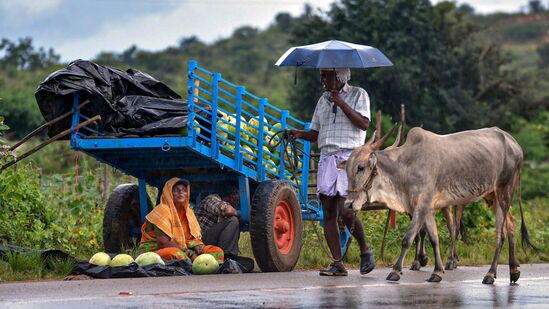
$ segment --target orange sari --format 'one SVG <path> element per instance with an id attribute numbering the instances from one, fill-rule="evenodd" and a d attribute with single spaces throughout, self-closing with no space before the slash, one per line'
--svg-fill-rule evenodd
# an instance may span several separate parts
<path id="1" fill-rule="evenodd" d="M 195 253 L 193 248 L 202 244 L 200 227 L 193 210 L 189 208 L 190 186 L 187 186 L 187 199 L 183 205 L 177 209 L 174 204 L 172 191 L 173 187 L 180 179 L 178 178 L 172 178 L 166 182 L 163 189 L 160 203 L 146 216 L 146 219 L 141 228 L 142 235 L 139 248 L 140 252 L 154 251 L 164 259 L 168 260 L 175 259 L 184 259 L 190 261 L 190 257 Z M 160 248 L 157 241 L 157 236 L 153 229 L 147 228 L 148 223 L 154 225 L 179 246 L 173 247 Z M 223 250 L 216 246 L 208 245 L 204 247 L 204 253 L 212 254 L 220 264 L 223 262 L 224 258 Z"/>

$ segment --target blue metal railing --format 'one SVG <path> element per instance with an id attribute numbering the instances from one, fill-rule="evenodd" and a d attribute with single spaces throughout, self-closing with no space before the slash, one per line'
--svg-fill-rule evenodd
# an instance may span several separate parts
<path id="1" fill-rule="evenodd" d="M 194 140 L 208 140 L 212 150 L 212 156 L 216 159 L 237 170 L 259 182 L 264 181 L 270 178 L 287 180 L 297 189 L 304 193 L 304 197 L 300 197 L 302 206 L 307 205 L 309 158 L 298 155 L 299 166 L 296 173 L 300 178 L 295 180 L 291 179 L 292 173 L 287 168 L 291 165 L 284 157 L 284 150 L 280 144 L 276 150 L 265 147 L 275 130 L 296 129 L 308 129 L 310 125 L 291 116 L 289 111 L 280 109 L 269 103 L 266 98 L 261 98 L 247 91 L 245 87 L 234 84 L 222 78 L 222 74 L 210 72 L 199 67 L 197 61 L 188 61 L 188 106 L 189 110 L 188 125 L 188 136 Z M 204 131 L 202 127 L 199 135 L 196 131 L 198 113 L 207 113 L 207 117 L 201 117 L 202 120 L 210 119 L 209 125 L 212 130 Z M 299 140 L 297 144 L 299 149 L 306 154 L 310 154 L 310 142 Z M 203 132 L 210 133 L 208 138 Z"/>
<path id="2" fill-rule="evenodd" d="M 261 98 L 247 91 L 245 87 L 234 84 L 224 79 L 220 73 L 213 73 L 199 67 L 197 61 L 190 61 L 188 69 L 188 108 L 187 133 L 182 136 L 136 138 L 123 137 L 119 138 L 101 138 L 105 134 L 88 127 L 76 129 L 82 118 L 88 118 L 79 111 L 75 111 L 72 120 L 71 148 L 93 153 L 117 150 L 122 154 L 129 149 L 160 149 L 168 155 L 171 149 L 192 148 L 195 152 L 216 162 L 223 168 L 227 167 L 239 173 L 241 185 L 245 183 L 244 179 L 250 178 L 259 183 L 268 179 L 283 179 L 289 181 L 295 188 L 303 193 L 299 195 L 304 218 L 308 218 L 307 209 L 311 210 L 315 219 L 321 219 L 322 213 L 316 200 L 307 200 L 310 142 L 297 140 L 297 147 L 308 156 L 298 155 L 299 165 L 296 172 L 298 179 L 291 179 L 290 163 L 284 157 L 283 145 L 278 145 L 275 150 L 267 146 L 275 131 L 289 129 L 308 129 L 310 124 L 299 120 L 291 116 L 289 111 L 278 108 L 270 103 L 266 98 Z M 106 156 L 95 156 L 112 166 L 140 179 L 140 184 L 154 180 L 149 177 L 137 161 L 132 163 Z M 154 164 L 154 168 L 168 168 L 181 167 L 159 162 Z M 79 93 L 75 93 L 73 101 L 74 108 L 80 103 Z M 138 152 L 145 158 L 149 152 L 142 150 Z M 191 167 L 195 162 L 183 162 Z M 95 134 L 94 138 L 84 138 Z M 141 201 L 144 208 L 147 204 Z M 209 164 L 215 163 L 208 160 Z"/>

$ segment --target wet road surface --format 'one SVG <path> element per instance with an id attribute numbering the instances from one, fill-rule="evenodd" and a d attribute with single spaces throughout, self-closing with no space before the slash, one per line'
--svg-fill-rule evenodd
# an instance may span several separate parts
<path id="1" fill-rule="evenodd" d="M 287 308 L 333 308 L 376 307 L 393 308 L 402 307 L 423 308 L 436 306 L 441 308 L 452 307 L 470 308 L 493 307 L 549 308 L 549 264 L 536 264 L 521 266 L 521 277 L 517 284 L 509 284 L 508 266 L 499 266 L 495 286 L 483 285 L 481 281 L 489 266 L 461 267 L 453 271 L 447 271 L 441 283 L 428 283 L 424 281 L 430 276 L 431 267 L 423 268 L 420 272 L 405 271 L 399 283 L 384 281 L 390 268 L 378 268 L 368 275 L 362 276 L 355 270 L 351 270 L 348 277 L 320 277 L 316 271 L 284 273 L 260 273 L 237 275 L 220 275 L 153 278 L 64 281 L 0 283 L 0 308 L 152 308 L 182 308 L 213 307 L 234 308 L 238 307 Z M 131 292 L 132 295 L 121 295 L 120 292 Z"/>

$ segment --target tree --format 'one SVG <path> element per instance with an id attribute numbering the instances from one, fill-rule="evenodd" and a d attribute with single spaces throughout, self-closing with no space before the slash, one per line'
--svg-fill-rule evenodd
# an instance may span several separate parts
<path id="1" fill-rule="evenodd" d="M 3 139 L 4 132 L 8 130 L 9 130 L 9 126 L 5 125 L 4 122 L 4 117 L 0 115 L 0 158 L 2 154 L 3 156 L 3 150 L 7 145 L 7 141 Z M 2 102 L 1 98 L 0 100 L 0 104 Z"/>
<path id="2" fill-rule="evenodd" d="M 457 10 L 458 12 L 463 13 L 470 15 L 474 15 L 475 12 L 474 7 L 466 3 L 462 4 L 457 8 Z"/>
<path id="3" fill-rule="evenodd" d="M 21 70 L 33 70 L 46 68 L 59 63 L 60 56 L 51 48 L 46 51 L 42 46 L 37 51 L 33 46 L 31 38 L 25 38 L 19 39 L 18 43 L 12 42 L 4 38 L 0 43 L 0 52 L 4 52 L 4 56 L 0 60 L 0 67 L 3 68 L 13 66 Z"/>
<path id="4" fill-rule="evenodd" d="M 125 63 L 131 66 L 132 65 L 135 63 L 135 58 L 137 57 L 138 49 L 136 45 L 134 44 L 128 48 L 121 53 L 119 57 L 120 61 L 121 62 Z"/>
<path id="5" fill-rule="evenodd" d="M 539 67 L 542 68 L 548 68 L 549 66 L 549 43 L 545 42 L 538 46 L 537 51 L 539 58 Z"/>
<path id="6" fill-rule="evenodd" d="M 197 36 L 193 35 L 194 36 L 182 38 L 179 43 L 179 49 L 183 51 L 192 51 L 194 47 L 195 48 L 202 48 L 206 45 L 201 41 L 199 40 Z"/>
<path id="7" fill-rule="evenodd" d="M 351 83 L 365 88 L 369 93 L 373 110 L 380 108 L 384 114 L 397 118 L 401 102 L 407 105 L 407 121 L 412 125 L 421 125 L 436 132 L 442 133 L 497 124 L 506 127 L 509 113 L 515 113 L 518 104 L 514 100 L 522 90 L 516 79 L 501 69 L 509 60 L 495 43 L 486 44 L 477 42 L 474 36 L 478 29 L 469 19 L 469 14 L 457 10 L 454 2 L 442 2 L 433 7 L 428 0 L 343 0 L 333 5 L 325 16 L 316 15 L 304 16 L 298 20 L 293 32 L 293 41 L 297 46 L 336 38 L 346 41 L 378 47 L 393 61 L 395 67 L 360 70 L 354 70 Z M 310 118 L 320 91 L 317 70 L 303 70 L 292 93 L 290 102 L 301 117 Z"/>
<path id="8" fill-rule="evenodd" d="M 539 13 L 544 11 L 545 9 L 541 1 L 537 0 L 532 0 L 528 2 L 529 11 L 532 13 Z"/>
<path id="9" fill-rule="evenodd" d="M 235 30 L 231 39 L 228 43 L 229 50 L 226 51 L 233 54 L 233 67 L 238 69 L 241 73 L 250 74 L 258 70 L 261 65 L 261 57 L 254 45 L 255 39 L 259 32 L 257 28 L 248 26 L 244 26 Z"/>
<path id="10" fill-rule="evenodd" d="M 290 14 L 286 13 L 280 13 L 276 15 L 275 20 L 276 26 L 282 31 L 287 32 L 285 31 L 290 31 L 293 23 L 293 19 Z"/>

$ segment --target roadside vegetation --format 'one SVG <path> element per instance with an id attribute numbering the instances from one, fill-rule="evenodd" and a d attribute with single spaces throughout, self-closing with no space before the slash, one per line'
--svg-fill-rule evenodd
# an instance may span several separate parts
<path id="1" fill-rule="evenodd" d="M 69 172 L 65 174 L 41 175 L 37 164 L 55 166 L 59 160 L 53 160 L 51 156 L 37 156 L 30 163 L 17 165 L 17 169 L 9 169 L 0 174 L 0 190 L 3 194 L 0 217 L 0 238 L 7 243 L 38 249 L 59 249 L 81 260 L 87 260 L 96 252 L 102 250 L 102 225 L 104 200 L 102 190 L 103 166 L 94 160 L 84 156 L 80 156 L 78 185 L 76 181 L 74 167 L 75 153 L 70 150 L 66 142 L 52 145 L 47 152 L 51 152 L 66 160 Z M 531 263 L 549 261 L 549 229 L 546 224 L 549 219 L 546 209 L 549 201 L 545 193 L 549 190 L 549 163 L 526 163 L 523 170 L 522 182 L 525 217 L 532 242 L 541 249 L 541 254 L 529 249 L 518 251 L 520 263 Z M 493 255 L 495 238 L 494 216 L 482 201 L 466 207 L 463 218 L 469 239 L 465 244 L 461 238 L 458 242 L 458 253 L 461 265 L 475 265 L 489 263 Z M 71 270 L 66 261 L 57 261 L 53 267 L 45 265 L 34 256 L 8 255 L 0 263 L 0 280 L 29 280 L 65 277 Z M 327 249 L 319 223 L 305 221 L 302 253 L 296 269 L 301 270 L 322 268 L 331 261 L 322 249 L 314 229 L 320 234 L 322 245 Z M 380 259 L 380 249 L 386 216 L 385 210 L 360 213 L 368 243 L 373 245 L 379 267 L 383 265 Z M 393 263 L 399 255 L 401 238 L 404 234 L 409 220 L 406 215 L 397 214 L 397 229 L 388 231 L 385 258 L 386 263 Z M 440 214 L 437 218 L 443 259 L 447 256 L 450 240 L 445 221 Z M 130 177 L 108 168 L 109 193 L 118 184 L 135 181 Z M 359 259 L 358 246 L 353 242 L 345 259 L 349 267 L 358 267 Z M 242 255 L 253 256 L 249 235 L 242 232 L 240 244 Z M 520 226 L 520 216 L 516 198 L 511 212 Z M 507 263 L 507 246 L 504 247 L 500 260 L 502 264 Z M 433 256 L 431 246 L 427 243 L 427 250 L 432 262 Z M 409 266 L 413 258 L 413 252 L 408 254 L 406 262 Z M 150 194 L 154 198 L 155 191 L 151 189 Z"/>
<path id="2" fill-rule="evenodd" d="M 375 70 L 353 71 L 353 83 L 364 86 L 370 94 L 373 112 L 380 109 L 386 117 L 383 128 L 390 126 L 390 118 L 398 119 L 400 104 L 406 103 L 408 128 L 418 125 L 441 134 L 489 126 L 498 126 L 512 133 L 524 149 L 525 161 L 522 172 L 522 197 L 526 221 L 532 242 L 541 249 L 539 253 L 529 249 L 518 251 L 520 263 L 549 262 L 549 196 L 549 42 L 549 12 L 536 1 L 531 1 L 528 12 L 509 14 L 478 15 L 469 6 L 443 2 L 433 7 L 427 0 L 341 1 L 327 12 L 317 12 L 308 7 L 303 15 L 295 18 L 286 13 L 280 13 L 266 30 L 245 26 L 236 30 L 231 37 L 207 45 L 195 37 L 183 38 L 178 45 L 154 53 L 133 47 L 121 53 L 102 53 L 93 61 L 125 69 L 131 67 L 151 74 L 185 96 L 186 60 L 195 59 L 205 68 L 223 73 L 223 77 L 246 88 L 303 119 L 310 117 L 319 93 L 318 71 L 301 69 L 297 71 L 297 85 L 293 85 L 295 70 L 274 67 L 274 62 L 290 46 L 322 41 L 333 38 L 378 46 L 394 61 L 396 70 Z M 110 192 L 119 184 L 137 181 L 133 178 L 69 149 L 67 142 L 56 142 L 30 158 L 0 173 L 0 244 L 10 244 L 37 249 L 58 249 L 84 261 L 103 248 L 102 233 L 103 208 Z M 6 153 L 7 146 L 44 122 L 34 98 L 35 87 L 50 73 L 65 66 L 54 51 L 33 47 L 32 39 L 26 38 L 13 42 L 0 39 L 0 165 L 33 145 L 25 145 L 15 153 Z M 467 229 L 468 241 L 458 240 L 459 265 L 487 264 L 493 257 L 495 240 L 494 215 L 481 200 L 465 209 L 463 220 Z M 9 253 L 0 258 L 0 281 L 63 278 L 71 269 L 70 262 L 58 261 L 44 265 L 39 256 Z M 305 221 L 302 253 L 296 268 L 301 270 L 325 267 L 330 261 L 318 242 L 324 242 L 319 224 Z M 386 211 L 361 213 L 368 243 L 373 245 L 379 268 L 381 264 L 380 251 Z M 392 263 L 396 260 L 409 219 L 406 215 L 398 214 L 396 230 L 388 229 L 385 262 Z M 444 219 L 440 214 L 437 218 L 443 259 L 448 255 L 450 240 Z M 345 262 L 351 267 L 358 267 L 358 247 L 352 242 Z M 253 256 L 248 233 L 243 233 L 241 239 L 242 255 Z M 511 211 L 517 223 L 517 241 L 520 241 L 520 215 L 516 196 Z M 500 263 L 507 264 L 507 243 L 500 257 Z M 428 241 L 429 265 L 433 262 L 432 250 Z M 414 257 L 412 249 L 405 262 L 408 266 Z M 149 192 L 154 201 L 155 189 Z M 316 238 L 315 227 L 322 237 Z"/>

